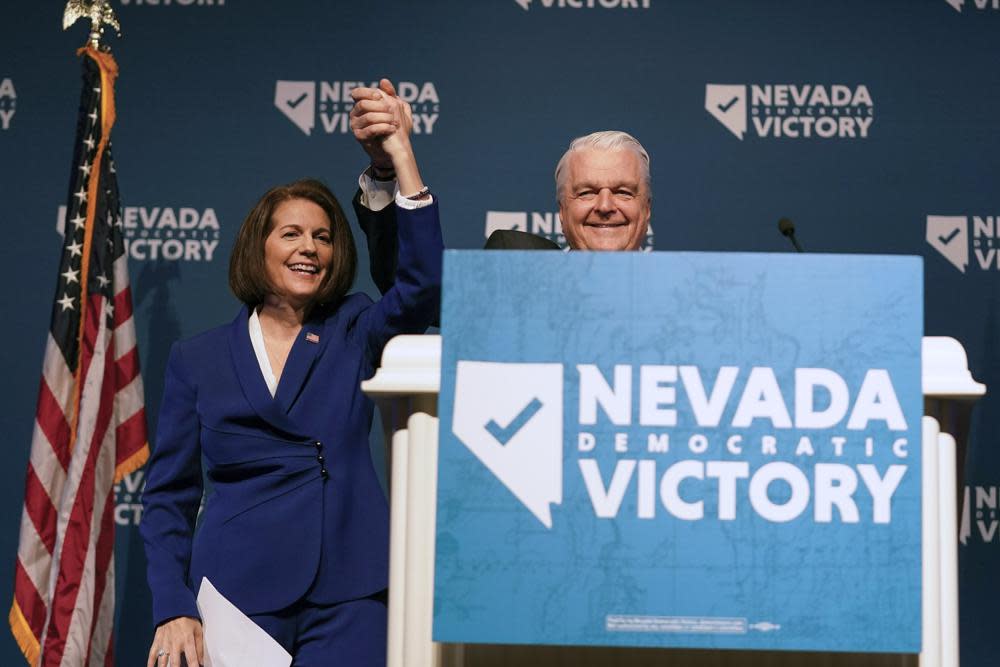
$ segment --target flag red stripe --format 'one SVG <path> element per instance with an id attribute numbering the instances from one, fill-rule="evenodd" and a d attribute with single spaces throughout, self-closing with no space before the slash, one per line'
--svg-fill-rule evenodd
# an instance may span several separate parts
<path id="1" fill-rule="evenodd" d="M 70 438 L 70 427 L 60 405 L 51 391 L 43 375 L 40 385 L 36 416 L 39 425 L 64 471 L 68 470 L 70 458 L 69 442 Z"/>
<path id="2" fill-rule="evenodd" d="M 36 638 L 40 637 L 44 625 L 46 613 L 46 606 L 20 561 L 18 559 L 15 564 L 15 600 Z"/>
<path id="3" fill-rule="evenodd" d="M 53 606 L 45 642 L 45 652 L 42 663 L 43 667 L 58 667 L 69 632 L 73 612 L 76 606 L 90 539 L 90 530 L 93 517 L 96 462 L 101 450 L 101 445 L 113 415 L 114 397 L 113 377 L 114 365 L 110 361 L 105 364 L 100 393 L 100 399 L 86 463 L 83 469 L 66 529 L 59 558 L 59 570 L 53 594 Z"/>
<path id="4" fill-rule="evenodd" d="M 25 510 L 32 522 L 48 553 L 52 554 L 55 548 L 57 520 L 57 513 L 46 489 L 35 473 L 34 467 L 29 463 L 27 470 L 25 488 Z"/>
<path id="5" fill-rule="evenodd" d="M 44 643 L 45 649 L 42 661 L 42 667 L 56 667 L 60 665 L 78 595 L 89 543 L 89 508 L 80 506 L 84 501 L 89 505 L 93 499 L 94 477 L 93 456 L 90 456 L 84 469 L 59 556 L 59 571 L 52 596 L 52 612 Z"/>
<path id="6" fill-rule="evenodd" d="M 113 554 L 114 538 L 114 492 L 108 493 L 103 510 L 100 531 L 95 550 L 95 582 L 92 606 L 94 610 L 88 635 L 89 636 L 86 664 L 90 665 L 90 656 L 93 649 L 93 639 L 96 628 L 101 619 L 102 601 L 107 583 L 110 562 Z"/>
<path id="7" fill-rule="evenodd" d="M 114 632 L 112 632 L 109 637 L 108 641 L 108 645 L 106 649 L 104 665 L 106 667 L 114 667 Z"/>
<path id="8" fill-rule="evenodd" d="M 84 320 L 81 324 L 80 354 L 78 371 L 79 391 L 83 392 L 83 384 L 89 371 L 89 367 L 95 351 L 102 314 L 101 302 L 104 297 L 99 294 L 89 294 L 85 304 L 83 315 Z M 77 400 L 77 409 L 79 410 L 80 400 Z"/>
<path id="9" fill-rule="evenodd" d="M 117 328 L 131 317 L 133 313 L 130 287 L 127 286 L 116 293 L 113 300 L 113 328 Z"/>
<path id="10" fill-rule="evenodd" d="M 144 409 L 141 409 L 117 427 L 116 432 L 117 447 L 116 458 L 116 466 L 127 460 L 142 448 L 146 443 L 146 422 Z"/>
<path id="11" fill-rule="evenodd" d="M 137 347 L 133 347 L 114 362 L 116 367 L 115 380 L 115 388 L 120 389 L 128 385 L 139 373 L 139 359 Z"/>

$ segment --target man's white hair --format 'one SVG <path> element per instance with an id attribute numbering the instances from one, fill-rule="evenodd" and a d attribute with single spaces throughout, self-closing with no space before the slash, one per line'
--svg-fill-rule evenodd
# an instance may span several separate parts
<path id="1" fill-rule="evenodd" d="M 651 200 L 652 196 L 649 155 L 642 145 L 631 135 L 622 131 L 606 130 L 573 139 L 568 148 L 559 161 L 555 170 L 556 193 L 557 201 L 561 201 L 565 185 L 566 173 L 566 165 L 571 154 L 576 151 L 591 149 L 611 151 L 625 149 L 632 150 L 639 159 L 643 181 L 646 186 L 647 197 Z"/>

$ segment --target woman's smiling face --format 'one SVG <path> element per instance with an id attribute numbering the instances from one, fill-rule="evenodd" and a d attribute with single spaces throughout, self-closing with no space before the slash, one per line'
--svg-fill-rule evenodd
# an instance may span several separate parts
<path id="1" fill-rule="evenodd" d="M 279 204 L 273 213 L 271 230 L 266 239 L 264 249 L 265 271 L 271 294 L 295 307 L 307 306 L 319 291 L 329 271 L 332 257 L 332 237 L 330 220 L 322 208 L 314 202 L 303 199 L 290 199 Z"/>

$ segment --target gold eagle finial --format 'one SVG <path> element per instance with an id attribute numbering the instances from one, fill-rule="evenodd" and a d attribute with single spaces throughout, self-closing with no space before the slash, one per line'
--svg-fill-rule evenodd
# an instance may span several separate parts
<path id="1" fill-rule="evenodd" d="M 66 30 L 80 18 L 88 18 L 91 22 L 91 28 L 89 38 L 89 43 L 94 49 L 98 49 L 100 39 L 103 34 L 105 25 L 112 27 L 118 36 L 121 36 L 120 24 L 108 0 L 69 0 L 64 11 L 63 20 L 63 29 Z"/>

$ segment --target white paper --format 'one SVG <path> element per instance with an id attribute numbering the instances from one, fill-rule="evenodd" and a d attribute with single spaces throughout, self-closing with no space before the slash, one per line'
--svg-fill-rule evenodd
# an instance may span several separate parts
<path id="1" fill-rule="evenodd" d="M 293 657 L 276 641 L 220 593 L 207 578 L 203 578 L 197 595 L 197 606 L 202 619 L 204 648 L 204 667 L 289 667 Z"/>

